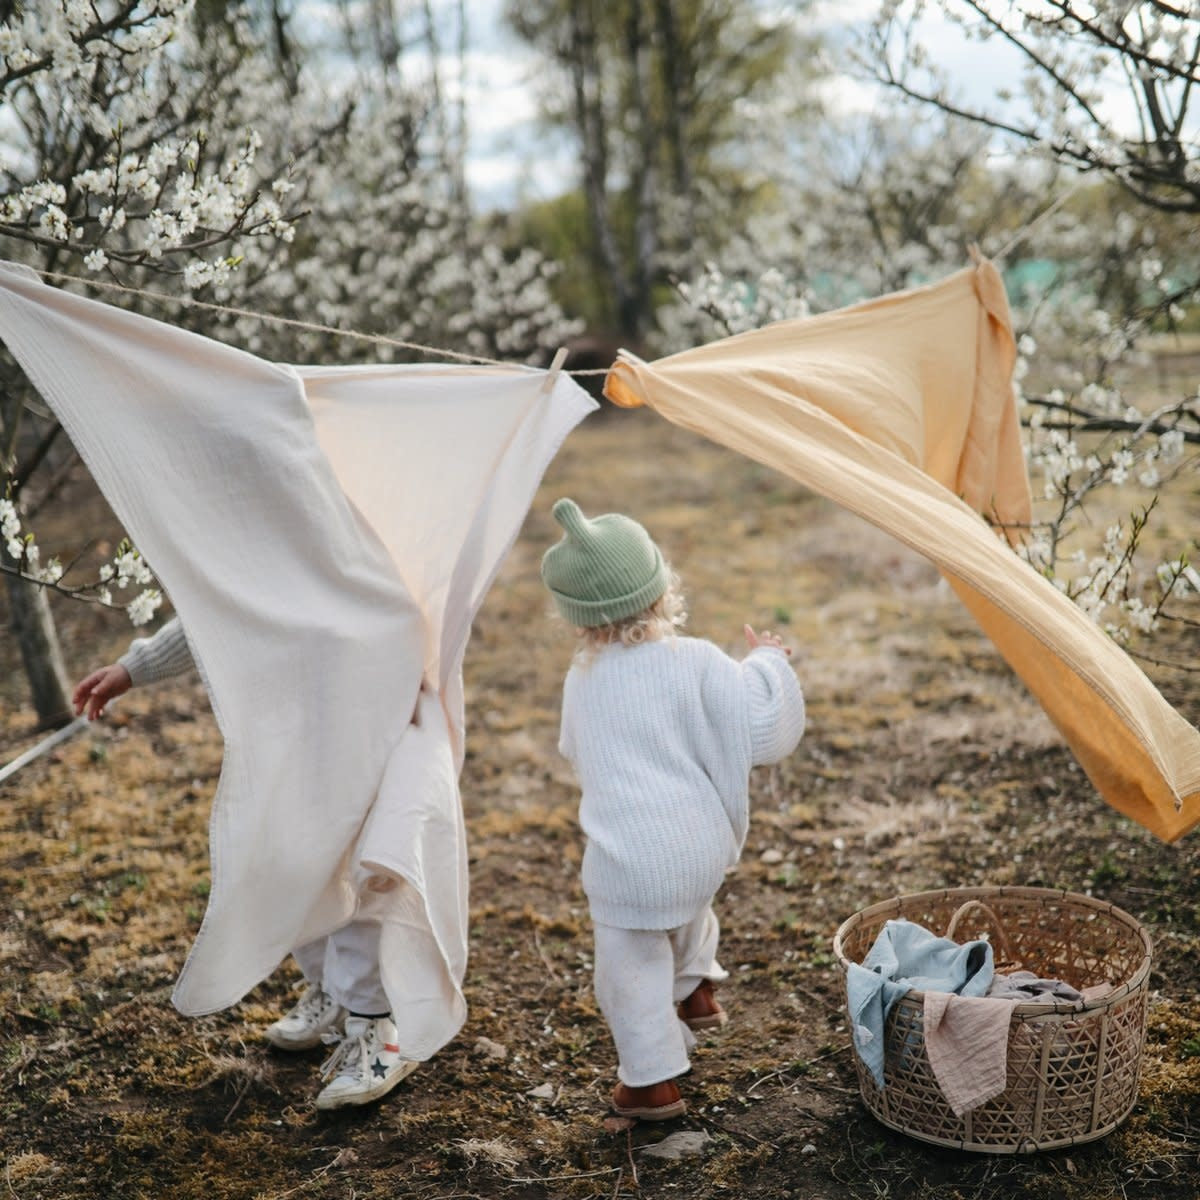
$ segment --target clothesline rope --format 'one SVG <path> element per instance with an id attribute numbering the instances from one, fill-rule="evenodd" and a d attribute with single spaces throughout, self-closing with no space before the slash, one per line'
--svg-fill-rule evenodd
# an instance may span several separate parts
<path id="1" fill-rule="evenodd" d="M 374 344 L 414 351 L 460 362 L 513 369 L 521 365 L 480 355 L 472 355 L 392 337 L 301 320 L 234 306 L 217 304 L 189 297 L 130 287 L 110 281 L 39 269 L 41 278 L 77 283 L 94 288 L 171 303 L 175 303 L 217 313 L 248 318 L 307 331 L 351 338 Z M 1013 248 L 1035 228 L 1061 207 L 1084 184 L 1082 178 L 1063 193 L 1045 209 L 1017 230 L 999 251 L 989 256 L 993 262 L 1001 262 Z M 609 368 L 567 370 L 565 374 L 575 377 L 608 375 Z"/>
<path id="2" fill-rule="evenodd" d="M 74 282 L 94 288 L 171 303 L 175 303 L 219 313 L 249 318 L 308 331 L 352 338 L 370 343 L 420 352 L 460 362 L 515 369 L 521 365 L 480 355 L 472 355 L 387 336 L 295 319 L 238 307 L 207 302 L 187 296 L 180 296 L 54 271 L 38 270 L 38 274 L 45 279 Z M 609 368 L 566 370 L 570 376 L 593 376 L 606 375 Z"/>
<path id="3" fill-rule="evenodd" d="M 989 256 L 994 263 L 1001 263 L 1012 249 L 1029 235 L 1037 227 L 1067 202 L 1084 184 L 1086 178 L 1082 177 L 1052 202 L 1041 212 L 1019 227 L 999 251 Z"/>

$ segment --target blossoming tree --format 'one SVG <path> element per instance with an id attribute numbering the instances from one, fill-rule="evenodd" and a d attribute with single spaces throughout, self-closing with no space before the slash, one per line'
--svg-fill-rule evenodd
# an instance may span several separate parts
<path id="1" fill-rule="evenodd" d="M 333 42 L 322 29 L 300 29 L 287 4 L 194 6 L 190 0 L 56 0 L 27 8 L 0 26 L 0 104 L 6 172 L 0 199 L 0 230 L 5 254 L 43 270 L 175 296 L 184 302 L 172 311 L 151 300 L 157 315 L 280 359 L 395 357 L 397 341 L 416 341 L 477 354 L 538 362 L 573 330 L 546 291 L 551 268 L 540 256 L 508 250 L 472 217 L 462 186 L 461 143 L 445 116 L 429 5 L 417 10 L 424 75 L 404 82 L 399 47 L 416 44 L 402 12 Z M 162 599 L 147 565 L 127 542 L 96 573 L 81 579 L 66 556 L 45 554 L 29 529 L 71 466 L 59 428 L 12 362 L 2 363 L 0 561 L 8 585 L 10 613 L 40 720 L 53 723 L 68 711 L 67 683 L 46 598 L 48 589 L 125 608 L 135 625 L 151 619 Z M 262 309 L 301 323 L 355 329 L 389 344 L 260 322 L 231 309 Z M 198 292 L 204 306 L 185 302 Z"/>
<path id="2" fill-rule="evenodd" d="M 245 29 L 237 21 L 201 29 L 187 0 L 59 0 L 12 10 L 0 30 L 0 109 L 4 116 L 4 173 L 0 220 L 6 254 L 52 272 L 80 268 L 135 284 L 151 273 L 192 286 L 227 276 L 235 264 L 228 248 L 241 238 L 291 236 L 292 227 L 271 187 L 272 171 L 261 171 L 259 137 L 241 121 L 252 59 Z M 0 405 L 0 461 L 3 465 L 0 564 L 5 570 L 11 616 L 40 718 L 53 722 L 68 708 L 64 670 L 45 594 L 26 580 L 62 587 L 64 568 L 58 557 L 45 560 L 26 524 L 62 479 L 56 463 L 60 430 L 10 360 L 4 364 Z M 104 602 L 115 587 L 133 589 L 131 617 L 148 620 L 160 599 L 135 551 L 126 548 L 85 593 Z"/>
<path id="3" fill-rule="evenodd" d="M 887 0 L 867 36 L 860 61 L 889 89 L 982 131 L 1025 163 L 1054 163 L 1065 169 L 1056 182 L 1061 211 L 1031 246 L 1058 266 L 1050 285 L 1017 294 L 1025 362 L 1019 368 L 1032 467 L 1042 478 L 1043 518 L 1024 541 L 1025 556 L 1120 640 L 1154 632 L 1165 615 L 1193 628 L 1195 619 L 1167 612 L 1167 601 L 1200 590 L 1200 577 L 1187 561 L 1188 546 L 1141 575 L 1135 569 L 1137 550 L 1162 490 L 1193 476 L 1196 460 L 1185 455 L 1186 446 L 1200 444 L 1200 398 L 1194 388 L 1186 395 L 1131 396 L 1128 369 L 1139 364 L 1148 333 L 1176 328 L 1200 290 L 1200 255 L 1195 247 L 1194 218 L 1200 211 L 1200 127 L 1191 103 L 1200 77 L 1200 18 L 1191 5 L 1087 0 L 942 0 L 936 8 L 971 41 L 1008 50 L 1019 65 L 1019 87 L 1001 90 L 989 104 L 965 99 L 923 45 L 920 21 L 925 4 Z M 1142 489 L 1134 511 L 1125 519 L 1101 522 L 1099 539 L 1089 535 L 1085 520 L 1102 496 L 1131 487 Z"/>
<path id="4" fill-rule="evenodd" d="M 1019 340 L 1017 385 L 1037 506 L 1034 527 L 1022 531 L 1020 553 L 1119 641 L 1140 641 L 1140 653 L 1154 657 L 1142 635 L 1195 627 L 1180 603 L 1200 587 L 1200 578 L 1187 559 L 1192 547 L 1151 545 L 1149 515 L 1172 490 L 1185 492 L 1198 461 L 1188 448 L 1200 444 L 1200 404 L 1194 391 L 1182 397 L 1147 389 L 1146 337 L 1180 319 L 1200 288 L 1200 255 L 1190 251 L 1186 217 L 1156 212 L 1147 220 L 1143 200 L 1101 180 L 1084 180 L 1037 145 L 1015 159 L 1009 151 L 989 162 L 990 132 L 946 114 L 921 128 L 911 117 L 831 123 L 781 183 L 804 216 L 800 222 L 781 212 L 760 217 L 731 241 L 720 261 L 680 285 L 681 302 L 661 314 L 662 336 L 668 349 L 928 281 L 962 267 L 973 243 L 995 257 L 1006 272 Z"/>

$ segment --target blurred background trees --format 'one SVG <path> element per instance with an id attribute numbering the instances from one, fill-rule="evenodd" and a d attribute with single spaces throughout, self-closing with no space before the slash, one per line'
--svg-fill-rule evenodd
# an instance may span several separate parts
<path id="1" fill-rule="evenodd" d="M 574 300 L 595 324 L 608 325 L 620 337 L 637 343 L 652 329 L 671 277 L 686 274 L 722 249 L 729 232 L 773 200 L 774 175 L 763 160 L 778 135 L 816 112 L 805 85 L 813 83 L 812 40 L 801 34 L 797 16 L 811 5 L 797 4 L 790 15 L 770 6 L 735 0 L 617 0 L 509 0 L 506 14 L 513 28 L 547 64 L 537 86 L 544 124 L 567 135 L 579 162 L 578 187 L 530 212 L 524 224 L 529 236 L 566 261 Z"/>

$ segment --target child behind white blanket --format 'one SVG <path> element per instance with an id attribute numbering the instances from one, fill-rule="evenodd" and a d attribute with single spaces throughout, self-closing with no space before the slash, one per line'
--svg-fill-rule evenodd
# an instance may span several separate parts
<path id="1" fill-rule="evenodd" d="M 560 750 L 574 767 L 582 790 L 580 820 L 586 843 L 581 876 L 594 924 L 596 997 L 617 1048 L 619 1081 L 611 1097 L 615 1113 L 658 1121 L 681 1115 L 686 1108 L 675 1079 L 690 1068 L 691 1030 L 720 1026 L 727 1017 L 713 995 L 713 984 L 727 977 L 717 961 L 719 927 L 711 905 L 727 871 L 739 859 L 749 822 L 750 767 L 778 761 L 793 751 L 804 731 L 805 713 L 802 691 L 781 638 L 744 627 L 751 653 L 739 663 L 708 641 L 678 635 L 684 610 L 673 574 L 645 528 L 623 514 L 607 514 L 588 520 L 574 502 L 563 498 L 552 509 L 565 534 L 543 557 L 542 575 L 561 615 L 575 627 L 582 643 L 563 685 Z"/>

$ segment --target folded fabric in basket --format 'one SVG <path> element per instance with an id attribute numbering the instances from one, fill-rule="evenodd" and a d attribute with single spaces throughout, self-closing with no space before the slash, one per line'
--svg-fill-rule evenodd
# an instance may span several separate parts
<path id="1" fill-rule="evenodd" d="M 1030 971 L 1018 970 L 1012 972 L 996 973 L 987 996 L 1023 1003 L 1034 1002 L 1080 1001 L 1085 998 L 1082 993 L 1063 980 L 1040 978 Z"/>
<path id="2" fill-rule="evenodd" d="M 850 963 L 847 973 L 848 1007 L 855 1050 L 881 1089 L 885 1086 L 883 1025 L 894 1003 L 910 990 L 933 991 L 980 998 L 986 994 L 994 977 L 993 947 L 983 939 L 960 944 L 932 933 L 921 925 L 902 919 L 887 921 L 861 964 Z"/>
<path id="3" fill-rule="evenodd" d="M 923 1024 L 926 1054 L 941 1092 L 956 1115 L 961 1117 L 1004 1091 L 1007 1085 L 1007 1043 L 1013 1004 L 1012 999 L 954 995 L 936 991 L 926 991 L 924 995 Z"/>

